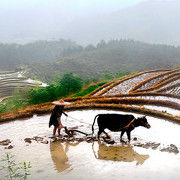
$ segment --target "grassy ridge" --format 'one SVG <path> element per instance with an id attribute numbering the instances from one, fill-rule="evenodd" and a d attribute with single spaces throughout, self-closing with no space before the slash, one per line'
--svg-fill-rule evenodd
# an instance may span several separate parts
<path id="1" fill-rule="evenodd" d="M 122 104 L 135 105 L 149 105 L 160 106 L 172 108 L 178 110 L 180 110 L 180 104 L 170 101 L 157 100 L 137 99 L 123 99 L 119 98 L 115 97 L 117 98 L 113 97 L 115 98 L 109 98 L 91 99 L 83 101 L 83 103 L 87 103 L 104 104 L 120 104 L 118 105 Z"/>
<path id="2" fill-rule="evenodd" d="M 101 83 L 96 83 L 98 84 L 91 85 L 88 87 L 82 92 L 76 94 L 72 96 L 72 98 L 77 97 L 83 97 L 90 94 L 94 91 L 100 87 L 101 87 L 109 82 L 99 82 Z"/>
<path id="3" fill-rule="evenodd" d="M 178 116 L 174 116 L 170 114 L 154 110 L 147 109 L 143 108 L 135 107 L 126 105 L 108 104 L 94 104 L 96 103 L 88 104 L 83 104 L 77 103 L 79 104 L 72 104 L 65 107 L 66 112 L 67 111 L 84 110 L 93 109 L 114 110 L 121 111 L 138 113 L 152 116 L 169 120 L 174 121 L 178 123 L 180 123 L 180 117 Z M 10 121 L 13 120 L 23 118 L 27 118 L 31 117 L 35 114 L 41 114 L 50 113 L 54 107 L 54 104 L 53 106 L 50 102 L 48 103 L 42 103 L 44 104 L 30 106 L 26 108 L 20 110 L 9 112 L 11 113 L 5 113 L 0 115 L 0 122 Z"/>

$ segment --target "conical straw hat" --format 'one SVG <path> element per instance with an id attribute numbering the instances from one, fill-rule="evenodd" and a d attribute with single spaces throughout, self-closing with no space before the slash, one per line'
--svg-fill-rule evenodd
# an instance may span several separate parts
<path id="1" fill-rule="evenodd" d="M 56 105 L 63 106 L 71 104 L 72 103 L 66 102 L 65 101 L 61 99 L 62 100 L 57 101 L 53 101 L 52 104 Z"/>

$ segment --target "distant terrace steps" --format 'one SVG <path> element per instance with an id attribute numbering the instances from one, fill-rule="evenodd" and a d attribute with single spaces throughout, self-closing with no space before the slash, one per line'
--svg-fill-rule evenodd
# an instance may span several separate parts
<path id="1" fill-rule="evenodd" d="M 159 84 L 172 77 L 174 77 L 180 75 L 180 72 L 177 72 L 177 69 L 176 72 L 174 71 L 162 73 L 148 79 L 146 79 L 133 87 L 130 91 L 131 92 L 138 92 L 139 90 L 142 91 L 145 89 L 152 88 L 153 86 L 157 86 L 157 84 Z"/>
<path id="2" fill-rule="evenodd" d="M 176 68 L 178 69 L 170 70 L 157 70 L 141 72 L 130 76 L 126 77 L 114 82 L 112 82 L 103 87 L 102 87 L 88 95 L 89 96 L 102 96 L 109 95 L 122 94 L 126 94 L 133 93 L 141 91 L 149 92 L 150 91 L 149 88 L 160 87 L 164 85 L 179 79 L 180 75 L 180 68 Z M 139 89 L 139 87 L 148 83 L 151 83 L 152 84 L 148 85 L 148 88 L 143 89 Z M 152 81 L 154 79 L 160 78 L 161 76 L 161 79 L 159 79 L 154 83 L 152 83 Z"/>
<path id="3" fill-rule="evenodd" d="M 152 76 L 156 74 L 160 74 L 159 73 L 168 71 L 170 70 L 150 70 L 152 71 L 148 71 L 137 73 L 132 75 L 121 79 L 112 83 L 99 92 L 98 91 L 93 95 L 95 96 L 108 95 L 112 94 L 115 95 L 112 93 L 120 94 L 118 93 L 125 94 L 124 92 L 126 92 L 128 87 L 127 85 L 131 86 L 131 88 L 137 84 L 137 80 L 139 82 L 140 82 L 149 77 L 150 76 Z M 116 92 L 115 93 L 116 89 L 120 89 L 118 90 L 122 92 Z M 120 86 L 121 86 L 121 88 L 117 87 Z M 135 83 L 136 81 L 136 84 L 133 83 Z M 123 88 L 123 92 L 122 90 Z"/>
<path id="4" fill-rule="evenodd" d="M 173 77 L 171 77 L 167 79 L 168 78 L 164 78 L 164 81 L 161 80 L 161 82 L 157 82 L 157 83 L 148 88 L 138 90 L 132 91 L 130 91 L 131 93 L 144 92 L 156 91 L 160 89 L 166 88 L 166 87 L 174 85 L 179 83 L 180 81 L 180 75 L 176 75 Z"/>
<path id="5" fill-rule="evenodd" d="M 37 81 L 30 80 L 23 76 L 25 72 L 24 71 L 20 71 L 18 72 L 1 72 L 0 75 L 0 98 L 3 98 L 7 96 L 12 96 L 12 95 L 16 89 L 22 89 L 26 87 L 30 87 L 32 88 L 37 86 L 41 86 L 43 84 Z"/>

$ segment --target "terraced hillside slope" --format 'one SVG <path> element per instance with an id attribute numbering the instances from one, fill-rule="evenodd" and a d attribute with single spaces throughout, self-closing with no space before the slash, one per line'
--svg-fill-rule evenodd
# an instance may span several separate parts
<path id="1" fill-rule="evenodd" d="M 64 108 L 69 111 L 88 109 L 104 109 L 121 111 L 130 112 L 152 116 L 174 121 L 180 123 L 180 68 L 171 70 L 169 69 L 161 69 L 142 72 L 129 76 L 127 76 L 117 81 L 113 81 L 109 83 L 102 86 L 85 97 L 68 98 L 64 99 L 72 103 Z M 6 113 L 0 115 L 0 121 L 4 121 L 9 120 L 32 116 L 35 114 L 40 114 L 47 113 L 51 112 L 52 108 L 54 107 L 51 102 L 38 105 L 30 106 L 24 109 L 12 112 Z"/>
<path id="2" fill-rule="evenodd" d="M 69 108 L 80 109 L 96 108 L 101 109 L 110 109 L 123 110 L 129 112 L 136 112 L 152 116 L 156 116 L 171 120 L 175 120 L 176 122 L 180 122 L 180 68 L 171 70 L 167 69 L 161 69 L 142 72 L 126 77 L 117 81 L 111 82 L 99 88 L 88 95 L 84 98 L 68 99 L 67 100 L 76 102 L 71 105 L 75 107 L 69 107 Z"/>
<path id="3" fill-rule="evenodd" d="M 132 75 L 133 76 L 126 77 L 118 81 L 113 82 L 103 88 L 100 88 L 89 95 L 87 99 L 80 100 L 85 104 L 112 104 L 121 106 L 126 105 L 126 108 L 143 111 L 154 110 L 158 112 L 168 113 L 174 116 L 179 117 L 180 113 L 180 68 L 172 70 L 162 70 L 164 69 L 143 72 Z"/>
<path id="4" fill-rule="evenodd" d="M 24 75 L 25 72 L 21 71 L 16 72 L 12 71 L 13 72 L 1 72 L 0 75 L 0 98 L 1 100 L 12 95 L 15 90 L 16 89 L 20 89 L 26 87 L 44 86 L 46 86 L 47 85 L 39 81 L 37 81 L 30 79 L 26 78 Z"/>

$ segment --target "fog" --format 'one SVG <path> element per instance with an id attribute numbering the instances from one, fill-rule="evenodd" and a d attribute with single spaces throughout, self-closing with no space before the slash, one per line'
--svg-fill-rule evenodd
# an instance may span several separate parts
<path id="1" fill-rule="evenodd" d="M 70 37 L 66 33 L 66 28 L 70 24 L 85 18 L 97 16 L 100 14 L 109 13 L 137 3 L 144 0 L 111 0 L 113 1 L 105 0 L 44 0 L 0 0 L 0 25 L 1 29 L 0 36 L 0 42 L 26 42 L 41 39 L 48 39 L 71 38 L 76 39 L 76 37 Z M 81 27 L 82 31 L 83 33 L 83 27 Z"/>
<path id="2" fill-rule="evenodd" d="M 37 40 L 56 40 L 61 38 L 74 40 L 83 45 L 90 43 L 96 43 L 102 39 L 106 40 L 113 39 L 133 39 L 153 43 L 158 43 L 180 45 L 180 34 L 179 36 L 180 26 L 179 22 L 180 14 L 179 10 L 180 8 L 180 1 L 176 0 L 131 0 L 75 0 L 37 0 L 0 0 L 0 42 L 8 42 L 25 43 Z"/>

